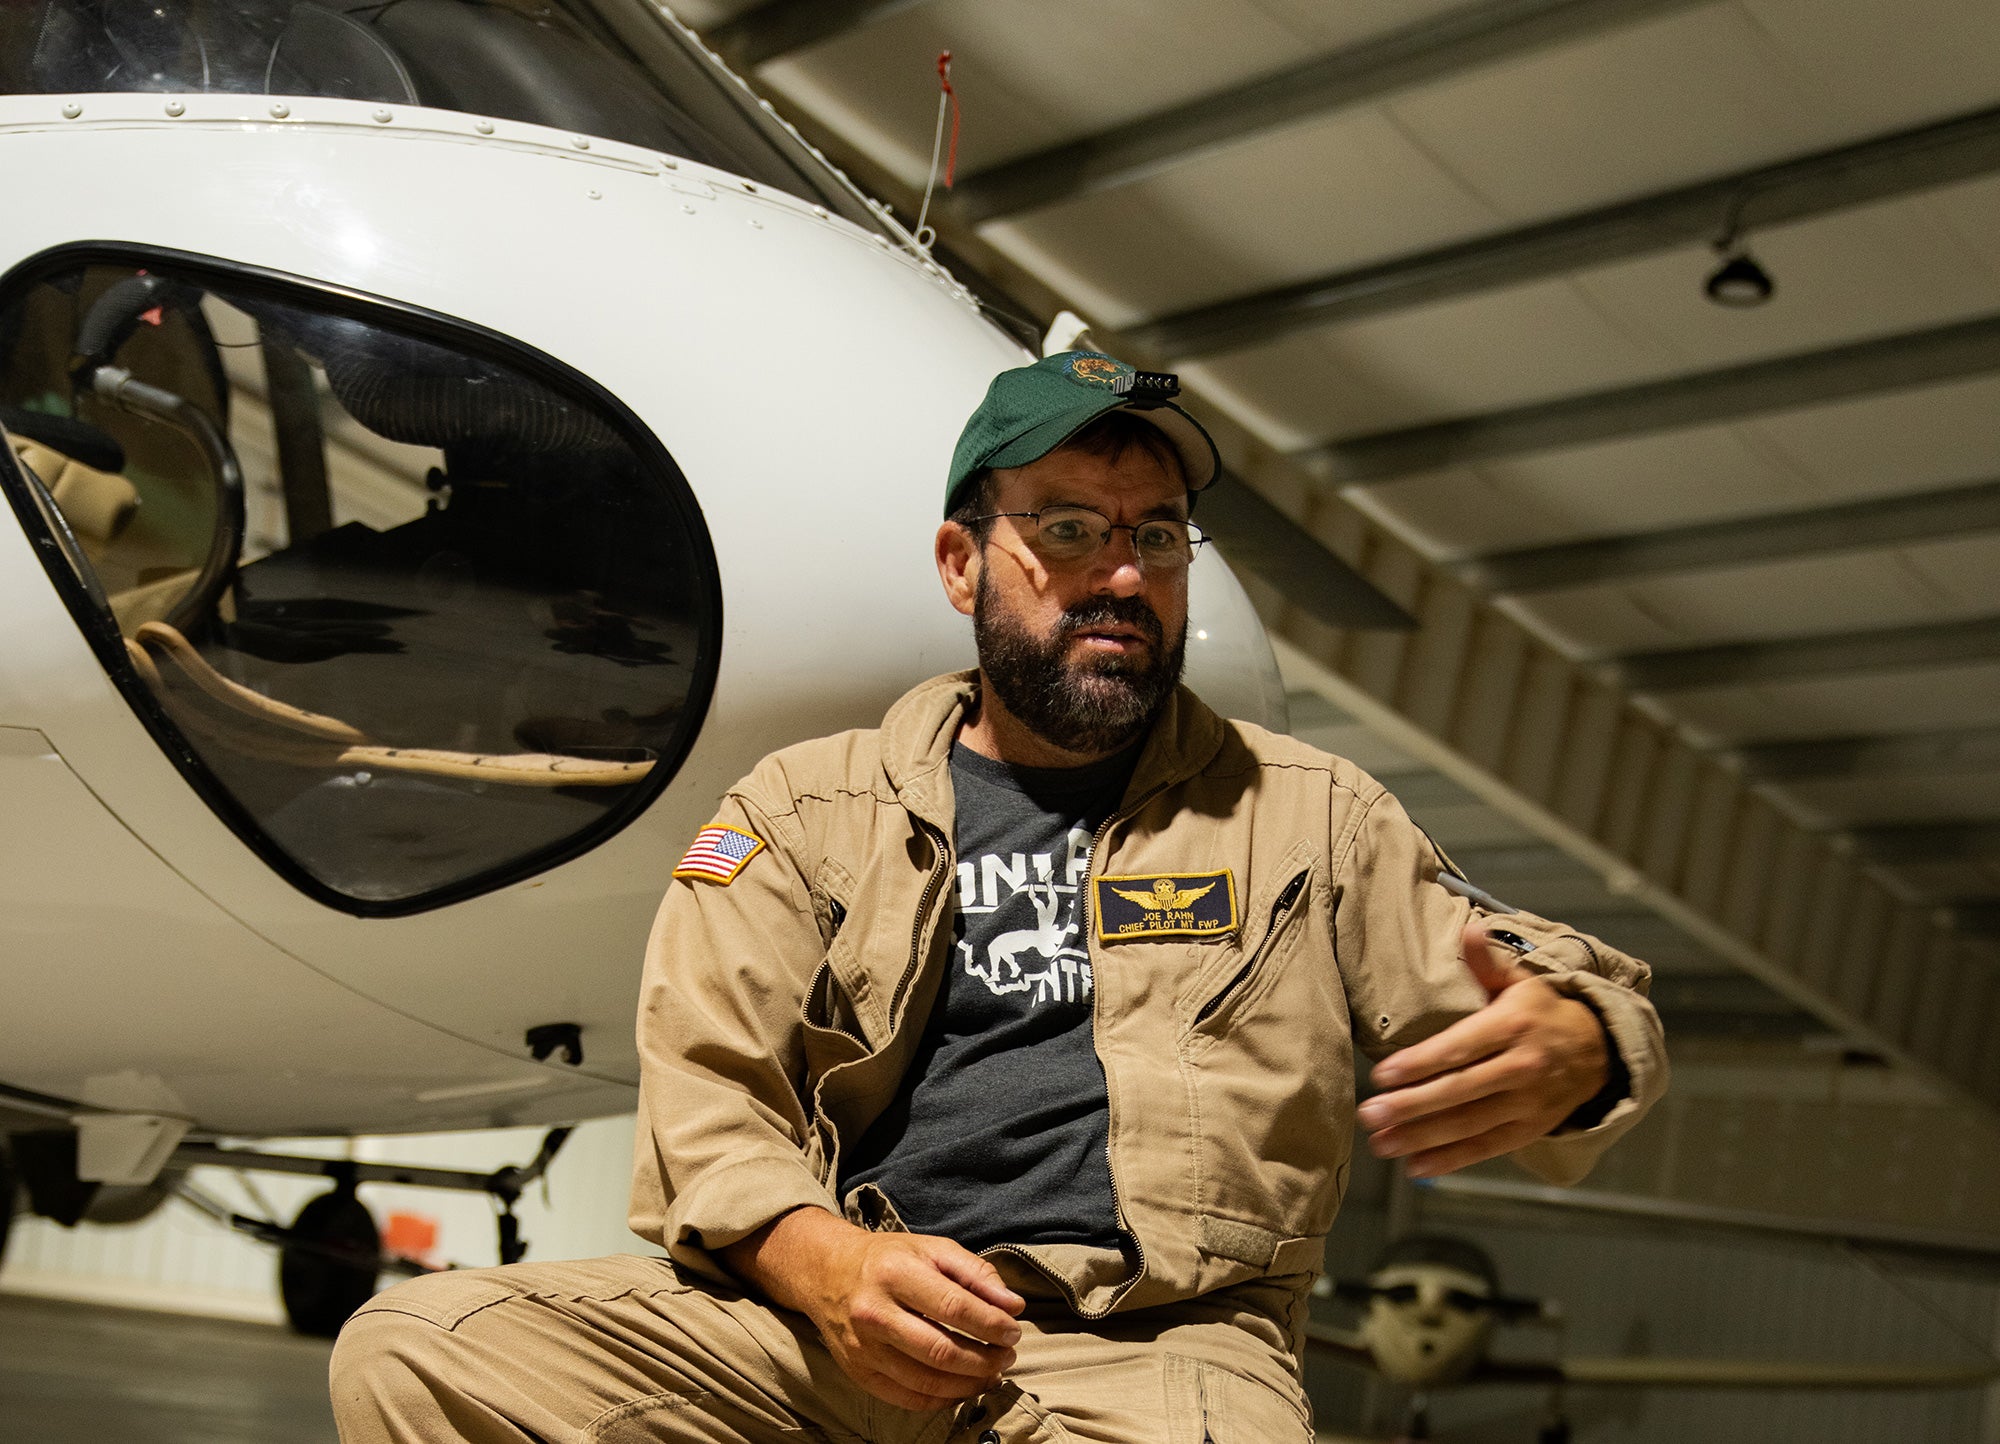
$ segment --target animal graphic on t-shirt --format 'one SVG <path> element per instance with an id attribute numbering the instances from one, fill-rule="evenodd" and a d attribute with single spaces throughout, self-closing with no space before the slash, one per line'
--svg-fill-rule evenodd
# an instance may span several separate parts
<path id="1" fill-rule="evenodd" d="M 1036 908 L 1037 926 L 1001 933 L 987 945 L 987 961 L 983 965 L 975 961 L 970 943 L 958 942 L 966 972 L 981 979 L 994 994 L 1003 995 L 1024 990 L 1043 981 L 1040 975 L 1025 974 L 1018 960 L 1022 954 L 1032 952 L 1053 963 L 1066 938 L 1078 930 L 1074 922 L 1057 922 L 1063 900 L 1053 884 L 1028 885 L 1020 890 Z"/>
<path id="2" fill-rule="evenodd" d="M 1114 887 L 1109 889 L 1121 897 L 1138 904 L 1148 912 L 1185 909 L 1212 890 L 1217 884 L 1211 883 L 1199 888 L 1180 890 L 1171 878 L 1160 878 L 1153 881 L 1150 893 Z"/>

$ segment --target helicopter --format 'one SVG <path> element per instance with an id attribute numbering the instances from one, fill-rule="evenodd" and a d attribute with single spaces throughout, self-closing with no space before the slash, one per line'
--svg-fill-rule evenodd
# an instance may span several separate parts
<path id="1" fill-rule="evenodd" d="M 638 1073 L 631 1024 L 645 933 L 674 862 L 728 785 L 775 746 L 874 720 L 908 684 L 971 661 L 969 629 L 936 595 L 928 544 L 954 433 L 995 373 L 1033 358 L 1037 339 L 1006 323 L 662 10 L 642 0 L 234 0 L 36 0 L 0 8 L 0 156 L 11 202 L 0 220 L 0 667 L 0 1242 L 15 1198 L 61 1222 L 139 1218 L 195 1163 L 328 1173 L 335 1185 L 291 1225 L 249 1221 L 285 1248 L 293 1322 L 324 1333 L 375 1276 L 377 1233 L 353 1189 L 378 1175 L 485 1191 L 509 1206 L 577 1120 L 630 1110 Z M 1226 561 L 1193 573 L 1188 681 L 1225 714 L 1282 727 L 1285 695 L 1263 625 Z M 324 1163 L 259 1152 L 256 1139 L 550 1124 L 542 1158 L 495 1176 Z"/>

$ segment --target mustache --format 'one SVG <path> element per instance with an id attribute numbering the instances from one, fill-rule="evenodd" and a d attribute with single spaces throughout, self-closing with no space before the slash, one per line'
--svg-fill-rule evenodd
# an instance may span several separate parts
<path id="1" fill-rule="evenodd" d="M 1066 609 L 1059 624 L 1058 640 L 1063 642 L 1092 627 L 1113 623 L 1135 626 L 1143 632 L 1148 642 L 1157 650 L 1164 646 L 1164 626 L 1152 608 L 1139 597 L 1093 596 Z"/>

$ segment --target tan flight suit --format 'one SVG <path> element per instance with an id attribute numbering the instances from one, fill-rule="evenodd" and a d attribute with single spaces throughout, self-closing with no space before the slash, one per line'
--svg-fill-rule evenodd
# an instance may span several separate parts
<path id="1" fill-rule="evenodd" d="M 381 1294 L 349 1323 L 334 1357 L 334 1402 L 345 1442 L 863 1439 L 871 1442 L 1075 1439 L 1121 1444 L 1248 1444 L 1310 1437 L 1297 1360 L 1310 1289 L 1346 1183 L 1354 1126 L 1354 1045 L 1376 1058 L 1433 1034 L 1487 1001 L 1458 958 L 1470 905 L 1435 881 L 1442 859 L 1390 795 L 1348 762 L 1247 724 L 1221 720 L 1183 688 L 1153 728 L 1120 808 L 1097 834 L 1085 883 L 1096 1045 L 1108 1085 L 1110 1170 L 1125 1248 L 999 1246 L 986 1255 L 1031 1302 L 1016 1369 L 981 1408 L 914 1414 L 877 1403 L 843 1376 L 804 1319 L 742 1295 L 712 1253 L 796 1207 L 816 1205 L 871 1227 L 899 1227 L 892 1202 L 872 1187 L 835 1197 L 840 1152 L 894 1099 L 951 956 L 953 806 L 948 754 L 977 683 L 967 674 L 930 681 L 897 702 L 882 725 L 777 752 L 725 797 L 716 819 L 765 843 L 730 882 L 675 881 L 649 945 L 639 1022 L 642 1084 L 631 1224 L 671 1259 L 615 1258 L 428 1277 Z M 1666 1060 L 1642 965 L 1603 943 L 1528 914 L 1509 914 L 1502 925 L 1535 946 L 1522 962 L 1597 1011 L 1630 1075 L 1629 1093 L 1594 1127 L 1551 1135 L 1515 1155 L 1543 1177 L 1571 1182 L 1664 1091 Z M 1159 879 L 1225 878 L 1197 908 L 1140 915 L 1105 891 L 1178 893 Z"/>

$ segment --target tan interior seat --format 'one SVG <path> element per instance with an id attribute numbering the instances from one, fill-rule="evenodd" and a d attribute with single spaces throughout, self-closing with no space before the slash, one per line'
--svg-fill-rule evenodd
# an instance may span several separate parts
<path id="1" fill-rule="evenodd" d="M 18 459 L 43 483 L 99 578 L 113 570 L 106 565 L 105 549 L 128 528 L 142 505 L 139 492 L 125 477 L 92 468 L 54 449 L 11 434 L 7 439 Z M 130 637 L 146 622 L 165 620 L 185 595 L 200 571 L 191 567 L 108 594 L 107 598 L 122 634 Z"/>
<path id="2" fill-rule="evenodd" d="M 405 772 L 531 787 L 618 786 L 638 781 L 651 771 L 654 762 L 618 762 L 545 753 L 488 754 L 383 745 L 343 721 L 293 707 L 228 679 L 211 668 L 185 636 L 164 622 L 148 621 L 125 643 L 135 665 L 181 726 L 212 743 L 265 760 L 332 770 L 359 768 L 388 772 Z"/>
<path id="3" fill-rule="evenodd" d="M 146 624 L 164 621 L 187 593 L 199 573 L 197 568 L 189 568 L 159 579 L 111 594 L 107 598 L 121 633 L 128 637 L 134 636 Z"/>
<path id="4" fill-rule="evenodd" d="M 99 550 L 117 537 L 129 526 L 140 506 L 140 494 L 124 477 L 91 468 L 53 449 L 17 436 L 8 436 L 16 456 L 41 480 L 94 565 L 99 562 Z"/>

